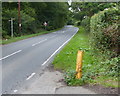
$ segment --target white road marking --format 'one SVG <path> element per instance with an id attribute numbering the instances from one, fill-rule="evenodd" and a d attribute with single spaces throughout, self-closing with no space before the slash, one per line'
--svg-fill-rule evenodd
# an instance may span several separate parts
<path id="1" fill-rule="evenodd" d="M 51 38 L 55 37 L 57 35 L 50 37 Z"/>
<path id="2" fill-rule="evenodd" d="M 75 34 L 73 34 L 73 36 L 72 36 L 64 43 L 51 55 L 42 65 L 43 66 L 56 54 L 63 46 L 71 40 L 71 39 L 76 33 L 78 30 L 75 32 Z"/>
<path id="3" fill-rule="evenodd" d="M 28 80 L 33 77 L 36 73 L 32 73 L 26 80 Z"/>
<path id="4" fill-rule="evenodd" d="M 56 33 L 58 32 L 54 32 L 52 33 Z"/>
<path id="5" fill-rule="evenodd" d="M 14 94 L 15 93 L 19 90 L 13 90 Z"/>
<path id="6" fill-rule="evenodd" d="M 41 41 L 32 45 L 33 46 L 35 46 L 47 40 L 48 39 L 45 39 Z"/>
<path id="7" fill-rule="evenodd" d="M 7 58 L 18 53 L 22 51 L 23 50 L 19 50 L 15 52 L 2 58 L 0 60 L 6 59 Z"/>

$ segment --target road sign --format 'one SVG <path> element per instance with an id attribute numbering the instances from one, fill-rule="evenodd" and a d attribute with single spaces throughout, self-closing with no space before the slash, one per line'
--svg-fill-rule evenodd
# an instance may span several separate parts
<path id="1" fill-rule="evenodd" d="M 47 24 L 48 23 L 44 22 L 44 26 L 47 26 Z"/>

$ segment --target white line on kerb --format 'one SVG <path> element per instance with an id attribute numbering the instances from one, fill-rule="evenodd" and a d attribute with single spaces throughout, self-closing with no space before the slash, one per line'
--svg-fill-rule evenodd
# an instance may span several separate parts
<path id="1" fill-rule="evenodd" d="M 78 30 L 77 30 L 73 36 L 72 36 L 64 43 L 51 55 L 42 65 L 42 66 L 46 64 L 58 51 L 67 43 L 71 40 L 71 38 L 75 35 Z"/>
<path id="2" fill-rule="evenodd" d="M 19 50 L 15 52 L 2 58 L 0 60 L 6 59 L 7 58 L 18 53 L 22 51 L 23 50 Z"/>
<path id="3" fill-rule="evenodd" d="M 28 80 L 33 77 L 36 73 L 32 73 L 26 80 Z"/>
<path id="4" fill-rule="evenodd" d="M 45 39 L 41 41 L 32 45 L 32 46 L 36 46 L 36 45 L 41 43 L 47 40 L 48 39 Z"/>

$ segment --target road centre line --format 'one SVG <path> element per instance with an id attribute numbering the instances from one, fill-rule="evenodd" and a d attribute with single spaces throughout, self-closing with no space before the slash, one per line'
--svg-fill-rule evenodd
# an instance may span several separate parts
<path id="1" fill-rule="evenodd" d="M 31 45 L 34 46 L 35 46 L 47 40 L 48 39 L 45 39 L 37 43 Z"/>
<path id="2" fill-rule="evenodd" d="M 74 34 L 64 43 L 51 55 L 42 65 L 43 66 L 56 54 L 63 46 L 71 40 L 73 36 L 74 36 L 79 29 L 77 29 L 77 31 L 75 33 L 75 34 Z"/>
<path id="3" fill-rule="evenodd" d="M 0 60 L 6 59 L 7 58 L 18 53 L 22 51 L 23 50 L 19 50 L 15 52 L 2 58 Z"/>
<path id="4" fill-rule="evenodd" d="M 57 35 L 50 37 L 51 38 L 55 37 Z"/>
<path id="5" fill-rule="evenodd" d="M 36 73 L 32 73 L 26 80 L 28 80 L 33 77 Z"/>
<path id="6" fill-rule="evenodd" d="M 52 33 L 56 33 L 58 32 L 54 32 Z"/>

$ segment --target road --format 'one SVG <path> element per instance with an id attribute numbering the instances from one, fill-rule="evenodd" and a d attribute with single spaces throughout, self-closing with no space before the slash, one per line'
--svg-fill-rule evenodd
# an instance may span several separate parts
<path id="1" fill-rule="evenodd" d="M 64 45 L 68 43 L 71 38 L 77 33 L 78 29 L 79 28 L 74 27 L 69 25 L 70 26 L 66 26 L 62 29 L 58 31 L 47 34 L 42 35 L 23 40 L 13 43 L 2 46 L 2 56 L 0 59 L 0 63 L 2 60 L 2 93 L 9 93 L 16 92 L 18 86 L 16 85 L 22 86 L 23 82 L 30 82 L 30 79 L 34 77 L 41 68 L 47 66 L 53 59 L 55 55 L 56 54 L 62 49 Z"/>

